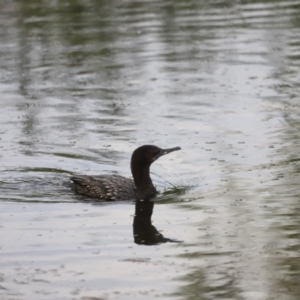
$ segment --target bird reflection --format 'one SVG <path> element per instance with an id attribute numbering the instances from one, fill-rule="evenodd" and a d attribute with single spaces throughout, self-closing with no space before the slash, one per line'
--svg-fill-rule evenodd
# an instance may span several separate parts
<path id="1" fill-rule="evenodd" d="M 140 200 L 136 201 L 135 208 L 135 214 L 133 223 L 133 227 L 134 243 L 141 245 L 155 245 L 168 242 L 180 242 L 175 240 L 164 237 L 151 223 L 151 217 L 153 212 L 154 202 L 152 201 L 146 201 Z"/>

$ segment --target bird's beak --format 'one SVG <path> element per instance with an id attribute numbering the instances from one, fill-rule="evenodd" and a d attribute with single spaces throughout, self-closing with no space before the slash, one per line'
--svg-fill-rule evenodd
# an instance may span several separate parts
<path id="1" fill-rule="evenodd" d="M 161 151 L 154 157 L 153 161 L 154 161 L 161 157 L 162 156 L 163 156 L 172 152 L 175 151 L 181 150 L 181 148 L 179 147 L 175 147 L 173 148 L 165 149 L 161 149 Z"/>

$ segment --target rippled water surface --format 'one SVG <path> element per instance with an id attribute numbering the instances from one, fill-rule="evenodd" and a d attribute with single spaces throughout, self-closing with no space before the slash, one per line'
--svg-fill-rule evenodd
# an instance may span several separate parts
<path id="1" fill-rule="evenodd" d="M 299 140 L 300 124 L 300 1 L 295 1 L 81 1 L 2 1 L 0 8 L 0 171 L 0 300 L 123 299 L 269 299 L 298 300 L 300 293 L 300 144 Z M 89 201 L 71 191 L 69 181 L 70 174 L 118 174 L 130 177 L 129 159 L 133 150 L 142 144 L 154 144 L 163 148 L 181 146 L 182 150 L 161 158 L 151 168 L 153 181 L 162 193 L 154 202 L 140 203 L 131 202 L 99 203 Z"/>

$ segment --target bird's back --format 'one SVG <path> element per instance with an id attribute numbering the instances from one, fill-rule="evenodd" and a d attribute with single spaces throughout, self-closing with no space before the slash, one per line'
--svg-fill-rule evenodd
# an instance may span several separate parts
<path id="1" fill-rule="evenodd" d="M 135 199 L 136 190 L 135 185 L 132 179 L 124 177 L 117 175 L 104 175 L 94 176 L 81 175 L 77 176 L 74 176 L 70 178 L 74 183 L 74 190 L 79 194 L 103 200 L 124 200 Z"/>

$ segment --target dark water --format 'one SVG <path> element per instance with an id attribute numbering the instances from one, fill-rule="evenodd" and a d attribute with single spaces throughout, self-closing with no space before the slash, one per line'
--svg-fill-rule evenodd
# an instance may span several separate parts
<path id="1" fill-rule="evenodd" d="M 2 1 L 0 5 L 0 160 L 0 299 L 56 299 L 172 299 L 269 299 L 298 300 L 300 293 L 300 153 L 299 131 L 300 127 L 300 1 L 39 1 Z M 163 147 L 181 146 L 182 150 L 161 159 L 152 166 L 152 177 L 160 191 L 166 191 L 153 203 L 91 203 L 72 193 L 67 183 L 70 174 L 111 174 L 130 175 L 129 163 L 131 152 L 142 144 L 153 144 Z"/>

